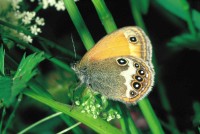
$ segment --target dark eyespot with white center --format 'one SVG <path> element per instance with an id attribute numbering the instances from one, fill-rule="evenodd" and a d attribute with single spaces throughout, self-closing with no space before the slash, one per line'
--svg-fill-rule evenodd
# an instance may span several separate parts
<path id="1" fill-rule="evenodd" d="M 127 65 L 128 63 L 128 61 L 124 58 L 120 58 L 116 60 L 118 65 L 123 66 Z"/>
<path id="2" fill-rule="evenodd" d="M 141 66 L 137 63 L 134 64 L 136 68 L 139 68 Z"/>
<path id="3" fill-rule="evenodd" d="M 137 72 L 141 75 L 144 75 L 145 74 L 144 70 L 140 69 L 142 70 L 140 70 Z"/>
<path id="4" fill-rule="evenodd" d="M 133 84 L 133 88 L 137 90 L 140 89 L 141 85 L 139 82 L 134 82 Z"/>
<path id="5" fill-rule="evenodd" d="M 137 95 L 136 94 L 134 91 L 130 91 L 130 95 L 133 96 Z"/>
<path id="6" fill-rule="evenodd" d="M 137 42 L 137 38 L 134 36 L 130 36 L 129 38 L 130 42 L 135 43 Z"/>
<path id="7" fill-rule="evenodd" d="M 135 78 L 136 80 L 141 82 L 142 80 L 143 82 L 143 78 L 139 76 L 135 76 Z"/>

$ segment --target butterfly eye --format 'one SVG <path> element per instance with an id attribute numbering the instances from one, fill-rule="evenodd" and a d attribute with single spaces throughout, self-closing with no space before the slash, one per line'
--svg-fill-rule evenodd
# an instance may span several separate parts
<path id="1" fill-rule="evenodd" d="M 128 61 L 127 60 L 123 58 L 121 58 L 117 59 L 117 61 L 118 65 L 123 66 L 127 65 L 128 63 Z"/>
<path id="2" fill-rule="evenodd" d="M 136 43 L 137 42 L 137 38 L 135 36 L 131 36 L 130 38 L 129 36 L 130 42 Z"/>

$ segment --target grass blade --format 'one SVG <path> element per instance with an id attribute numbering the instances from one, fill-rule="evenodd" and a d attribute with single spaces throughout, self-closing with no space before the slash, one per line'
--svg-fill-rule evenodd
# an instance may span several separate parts
<path id="1" fill-rule="evenodd" d="M 164 132 L 160 124 L 159 120 L 158 120 L 156 115 L 148 99 L 146 98 L 143 99 L 143 100 L 139 102 L 139 105 L 142 112 L 151 130 L 153 134 L 164 134 Z"/>
<path id="2" fill-rule="evenodd" d="M 65 6 L 75 26 L 78 32 L 80 37 L 81 37 L 81 39 L 83 42 L 87 50 L 88 50 L 93 47 L 94 43 L 93 39 L 81 15 L 74 1 L 75 0 L 64 0 Z"/>
<path id="3" fill-rule="evenodd" d="M 17 133 L 19 134 L 23 134 L 30 130 L 31 129 L 44 122 L 51 119 L 52 118 L 56 117 L 62 114 L 61 112 L 56 112 L 58 113 L 53 114 L 38 121 L 32 124 L 28 127 L 25 127 L 27 128 L 23 130 L 19 132 Z"/>
<path id="4" fill-rule="evenodd" d="M 4 76 L 5 75 L 4 72 L 4 60 L 5 52 L 3 48 L 3 46 L 1 46 L 0 51 L 0 76 Z"/>
<path id="5" fill-rule="evenodd" d="M 105 2 L 103 1 L 105 0 L 92 0 L 93 4 L 94 5 L 100 19 L 107 33 L 111 33 L 113 30 L 117 29 L 117 27 L 112 16 L 110 12 L 106 6 Z"/>
<path id="6" fill-rule="evenodd" d="M 122 132 L 118 129 L 114 127 L 107 122 L 100 118 L 94 119 L 90 116 L 86 114 L 82 114 L 80 109 L 77 107 L 73 108 L 73 110 L 72 111 L 71 106 L 64 104 L 58 102 L 53 100 L 39 95 L 35 93 L 31 90 L 26 90 L 24 93 L 28 96 L 56 110 L 64 113 L 79 121 L 83 123 L 95 131 L 102 134 L 113 133 L 117 134 L 121 134 Z"/>
<path id="7" fill-rule="evenodd" d="M 69 131 L 70 130 L 81 124 L 81 122 L 79 122 L 75 124 L 64 130 L 56 134 L 62 134 Z"/>

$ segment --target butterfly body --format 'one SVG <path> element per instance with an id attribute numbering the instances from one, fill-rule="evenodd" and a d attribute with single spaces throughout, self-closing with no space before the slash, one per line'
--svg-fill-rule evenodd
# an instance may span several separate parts
<path id="1" fill-rule="evenodd" d="M 147 95 L 150 91 L 152 87 L 154 74 L 153 66 L 151 62 L 151 45 L 149 39 L 141 29 L 137 27 L 124 27 L 106 36 L 99 41 L 92 49 L 87 52 L 80 62 L 75 65 L 74 69 L 82 83 L 86 83 L 92 90 L 96 91 L 110 99 L 111 99 L 127 103 L 135 103 Z"/>

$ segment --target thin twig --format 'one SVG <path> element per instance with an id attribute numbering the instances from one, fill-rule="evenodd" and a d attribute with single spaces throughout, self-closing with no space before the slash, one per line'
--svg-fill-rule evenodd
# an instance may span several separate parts
<path id="1" fill-rule="evenodd" d="M 58 112 L 54 114 L 53 114 L 38 121 L 33 124 L 32 124 L 28 127 L 17 133 L 19 134 L 23 134 L 30 130 L 31 129 L 44 122 L 58 116 L 62 114 L 62 112 Z"/>
<path id="2" fill-rule="evenodd" d="M 58 134 L 62 134 L 69 131 L 70 130 L 81 124 L 81 122 L 79 122 L 66 129 L 62 130 L 63 131 L 56 133 Z"/>

